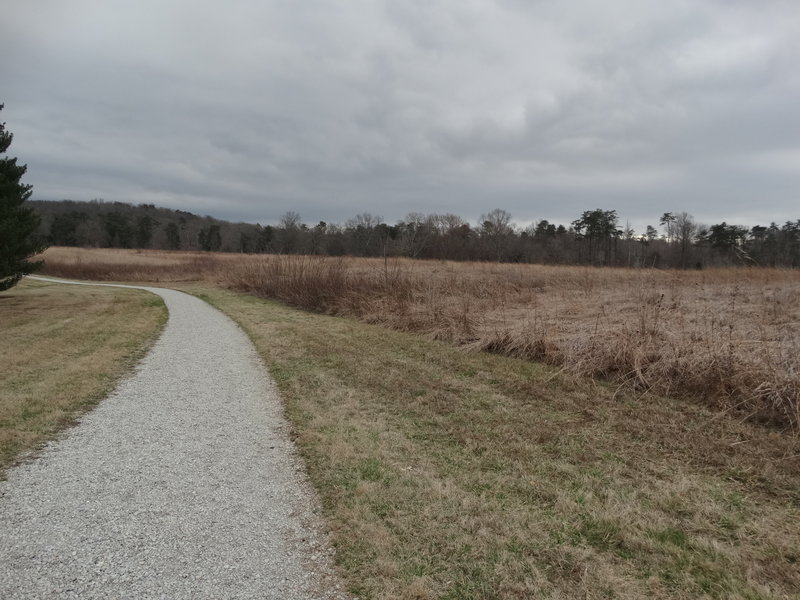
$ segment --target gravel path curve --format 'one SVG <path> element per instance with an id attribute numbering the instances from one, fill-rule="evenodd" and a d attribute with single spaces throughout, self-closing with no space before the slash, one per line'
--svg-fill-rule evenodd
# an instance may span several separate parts
<path id="1" fill-rule="evenodd" d="M 236 324 L 202 300 L 168 289 L 142 288 L 163 297 L 169 310 L 169 322 L 151 351 L 116 391 L 58 440 L 48 445 L 36 459 L 12 469 L 0 487 L 0 598 L 218 598 L 331 599 L 346 598 L 331 566 L 331 550 L 322 534 L 315 501 L 289 438 L 279 398 L 253 345 Z"/>

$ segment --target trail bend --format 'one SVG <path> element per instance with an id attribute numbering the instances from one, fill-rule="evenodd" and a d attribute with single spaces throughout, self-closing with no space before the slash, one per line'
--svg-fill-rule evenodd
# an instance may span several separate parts
<path id="1" fill-rule="evenodd" d="M 146 290 L 163 297 L 169 312 L 167 325 L 149 353 L 106 399 L 36 457 L 10 470 L 6 481 L 0 482 L 0 598 L 215 598 L 346 599 L 332 566 L 330 548 L 322 531 L 315 499 L 288 435 L 288 428 L 276 390 L 250 340 L 233 321 L 198 298 L 170 289 L 120 285 Z"/>

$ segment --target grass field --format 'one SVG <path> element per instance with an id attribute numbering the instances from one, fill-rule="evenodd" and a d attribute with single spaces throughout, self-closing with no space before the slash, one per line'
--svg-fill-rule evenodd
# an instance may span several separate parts
<path id="1" fill-rule="evenodd" d="M 48 273 L 85 279 L 171 282 L 195 280 L 275 299 L 309 310 L 345 316 L 443 340 L 469 350 L 480 350 L 557 365 L 573 376 L 604 379 L 630 391 L 693 398 L 720 410 L 731 410 L 780 430 L 800 430 L 800 271 L 767 269 L 715 269 L 704 271 L 664 271 L 429 261 L 361 259 L 53 248 L 46 253 Z"/>
<path id="2" fill-rule="evenodd" d="M 740 402 L 737 388 L 704 394 L 705 402 L 696 402 L 687 387 L 670 397 L 657 394 L 658 384 L 613 385 L 614 375 L 570 366 L 568 351 L 558 360 L 517 343 L 514 327 L 539 327 L 548 342 L 582 356 L 605 335 L 621 330 L 609 347 L 622 347 L 638 336 L 696 356 L 724 363 L 729 375 L 762 352 L 790 386 L 797 335 L 797 274 L 777 271 L 640 272 L 438 263 L 394 263 L 103 251 L 80 254 L 80 264 L 52 260 L 49 270 L 77 277 L 85 267 L 100 278 L 172 281 L 230 314 L 249 333 L 279 385 L 296 441 L 320 498 L 337 548 L 337 561 L 352 590 L 362 598 L 386 599 L 589 598 L 797 598 L 800 594 L 800 440 L 788 422 L 761 412 L 769 427 L 718 407 Z M 253 294 L 271 295 L 315 311 L 357 316 L 360 320 L 303 312 Z M 511 336 L 497 349 L 484 343 L 493 334 Z M 757 352 L 749 351 L 744 331 L 756 332 Z M 605 375 L 597 380 L 579 376 L 582 371 Z M 539 317 L 518 316 L 525 305 Z M 463 347 L 492 350 L 498 353 L 464 352 Z M 250 285 L 250 294 L 229 290 Z M 529 360 L 538 356 L 559 366 Z M 128 254 L 138 257 L 126 267 Z"/>
<path id="3" fill-rule="evenodd" d="M 800 592 L 800 451 L 795 437 L 727 417 L 698 404 L 654 396 L 646 401 L 608 386 L 566 376 L 549 366 L 485 353 L 465 353 L 449 344 L 348 319 L 303 313 L 280 304 L 205 285 L 187 288 L 232 316 L 249 333 L 280 387 L 296 440 L 323 505 L 336 544 L 337 559 L 353 591 L 361 598 L 389 599 L 588 598 L 792 598 Z"/>
<path id="4" fill-rule="evenodd" d="M 166 310 L 160 299 L 145 292 L 107 288 L 64 285 L 25 280 L 13 288 L 0 294 L 0 333 L 3 341 L 0 350 L 0 476 L 10 464 L 48 439 L 110 392 L 117 381 L 147 349 L 166 319 Z"/>

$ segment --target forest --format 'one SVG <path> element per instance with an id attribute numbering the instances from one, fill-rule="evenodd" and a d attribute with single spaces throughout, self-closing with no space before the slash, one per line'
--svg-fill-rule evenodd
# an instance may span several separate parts
<path id="1" fill-rule="evenodd" d="M 286 212 L 276 225 L 233 223 L 184 211 L 157 207 L 151 204 L 133 205 L 119 202 L 62 200 L 58 201 L 28 201 L 41 218 L 38 235 L 53 246 L 218 251 L 226 252 L 375 257 L 393 256 L 426 259 L 659 268 L 699 268 L 736 265 L 797 268 L 800 264 L 800 220 L 777 224 L 746 226 L 723 222 L 709 226 L 698 223 L 688 212 L 663 212 L 655 226 L 649 224 L 643 233 L 623 224 L 616 210 L 589 209 L 569 224 L 555 224 L 542 219 L 524 228 L 515 225 L 511 214 L 499 208 L 484 214 L 474 226 L 457 215 L 411 213 L 392 226 L 380 216 L 362 213 L 340 224 L 321 222 L 307 225 L 296 212 Z"/>

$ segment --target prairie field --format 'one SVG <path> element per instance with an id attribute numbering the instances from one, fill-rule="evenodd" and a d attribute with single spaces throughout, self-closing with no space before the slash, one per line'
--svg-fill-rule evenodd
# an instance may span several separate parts
<path id="1" fill-rule="evenodd" d="M 248 333 L 278 384 L 295 441 L 321 502 L 335 546 L 337 563 L 357 598 L 379 600 L 417 600 L 711 598 L 760 600 L 794 598 L 800 589 L 798 508 L 800 504 L 800 460 L 797 438 L 728 416 L 701 404 L 652 395 L 648 402 L 609 385 L 571 376 L 541 363 L 480 352 L 464 352 L 448 343 L 344 318 L 302 312 L 278 302 L 205 285 L 177 284 L 228 313 Z"/>
<path id="2" fill-rule="evenodd" d="M 654 270 L 431 261 L 120 250 L 91 250 L 53 247 L 45 253 L 47 274 L 88 279 L 160 282 L 201 281 L 279 301 L 311 311 L 351 317 L 403 331 L 418 333 L 470 350 L 479 350 L 548 363 L 576 376 L 606 379 L 628 390 L 694 398 L 776 428 L 797 431 L 800 426 L 800 271 L 771 269 L 712 269 L 700 271 Z"/>
<path id="3" fill-rule="evenodd" d="M 48 273 L 68 277 L 163 283 L 201 297 L 232 317 L 249 335 L 279 387 L 293 437 L 319 497 L 341 572 L 354 596 L 366 599 L 470 600 L 538 598 L 660 598 L 793 599 L 800 591 L 798 508 L 800 504 L 800 441 L 791 412 L 797 337 L 797 274 L 780 271 L 674 272 L 545 268 L 536 266 L 123 251 L 49 249 L 46 255 Z M 709 360 L 703 372 L 685 358 L 681 375 L 666 370 L 672 354 Z M 639 357 L 641 374 L 620 366 L 626 353 Z M 779 389 L 785 405 L 753 392 Z M 772 374 L 771 384 L 754 384 L 756 373 Z M 717 379 L 727 373 L 739 385 Z"/>

